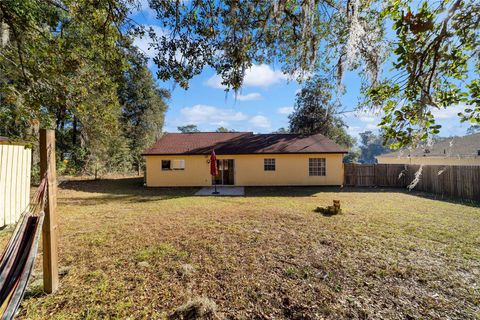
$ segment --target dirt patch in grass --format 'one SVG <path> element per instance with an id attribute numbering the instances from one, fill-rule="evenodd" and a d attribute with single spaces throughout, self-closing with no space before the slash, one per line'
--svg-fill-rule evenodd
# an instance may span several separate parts
<path id="1" fill-rule="evenodd" d="M 138 178 L 99 181 L 63 183 L 58 196 L 58 210 L 60 217 L 60 265 L 68 268 L 68 273 L 62 277 L 60 290 L 55 295 L 42 295 L 34 285 L 24 301 L 18 318 L 31 319 L 168 318 L 186 318 L 185 314 L 202 314 L 207 319 L 350 319 L 380 318 L 395 319 L 477 319 L 480 314 L 480 211 L 478 207 L 434 200 L 396 191 L 341 190 L 332 188 L 258 188 L 246 190 L 247 197 L 193 197 L 194 189 L 146 189 Z M 318 206 L 331 205 L 333 198 L 342 201 L 342 215 L 326 217 L 312 211 Z M 1 242 L 5 243 L 10 231 L 1 232 Z M 41 258 L 35 270 L 41 271 Z"/>

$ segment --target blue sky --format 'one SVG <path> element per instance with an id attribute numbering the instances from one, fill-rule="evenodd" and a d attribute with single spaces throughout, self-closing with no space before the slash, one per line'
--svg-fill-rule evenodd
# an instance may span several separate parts
<path id="1" fill-rule="evenodd" d="M 288 127 L 288 115 L 292 111 L 295 100 L 295 95 L 301 86 L 294 81 L 289 81 L 288 77 L 280 72 L 280 66 L 266 65 L 254 65 L 246 74 L 244 86 L 235 100 L 234 92 L 226 93 L 220 83 L 220 79 L 212 69 L 205 69 L 201 74 L 190 81 L 190 88 L 185 90 L 171 82 L 159 82 L 160 86 L 171 90 L 172 97 L 169 102 L 169 109 L 166 114 L 164 130 L 168 132 L 177 132 L 177 126 L 189 124 L 196 124 L 201 131 L 212 131 L 221 126 L 238 131 L 251 131 L 261 133 L 268 133 L 276 130 L 281 127 Z M 347 73 L 344 78 L 344 82 L 347 92 L 341 99 L 345 109 L 353 111 L 342 115 L 349 127 L 348 132 L 357 138 L 359 133 L 367 130 L 376 131 L 379 118 L 376 114 L 355 111 L 357 103 L 360 84 L 360 77 L 354 73 Z M 463 135 L 469 125 L 460 123 L 457 114 L 463 106 L 456 106 L 434 112 L 437 118 L 437 122 L 442 125 L 441 136 Z M 147 1 L 143 0 L 141 9 L 131 17 L 137 22 L 154 28 L 157 33 L 162 32 L 153 12 L 146 6 Z M 135 44 L 150 57 L 155 53 L 148 46 L 149 40 L 147 35 L 144 39 L 136 39 Z M 150 61 L 149 66 L 154 75 L 156 71 L 154 63 Z"/>

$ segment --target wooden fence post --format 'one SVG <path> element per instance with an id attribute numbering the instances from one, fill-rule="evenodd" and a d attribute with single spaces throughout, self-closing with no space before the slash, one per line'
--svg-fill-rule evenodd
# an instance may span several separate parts
<path id="1" fill-rule="evenodd" d="M 357 169 L 355 162 L 353 165 L 353 185 L 355 188 L 358 184 Z"/>
<path id="2" fill-rule="evenodd" d="M 46 171 L 48 184 L 44 223 L 42 231 L 43 257 L 43 275 L 44 291 L 48 293 L 54 293 L 58 288 L 59 283 L 58 268 L 58 241 L 57 237 L 58 233 L 57 227 L 56 206 L 56 198 L 57 182 L 56 178 L 55 131 L 48 129 L 40 129 L 40 169 L 41 177 L 43 177 Z"/>

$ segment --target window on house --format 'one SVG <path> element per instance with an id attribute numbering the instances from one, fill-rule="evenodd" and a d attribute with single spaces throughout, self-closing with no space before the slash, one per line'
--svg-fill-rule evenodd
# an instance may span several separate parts
<path id="1" fill-rule="evenodd" d="M 326 159 L 324 158 L 309 158 L 309 176 L 325 176 L 326 174 Z"/>
<path id="2" fill-rule="evenodd" d="M 276 166 L 275 159 L 271 158 L 268 158 L 264 159 L 264 171 L 274 171 L 276 170 Z"/>
<path id="3" fill-rule="evenodd" d="M 161 166 L 162 170 L 171 170 L 171 161 L 169 160 L 162 160 L 161 162 Z"/>
<path id="4" fill-rule="evenodd" d="M 185 168 L 185 160 L 180 160 L 176 159 L 178 160 L 173 160 L 172 167 L 173 170 L 184 170 Z"/>

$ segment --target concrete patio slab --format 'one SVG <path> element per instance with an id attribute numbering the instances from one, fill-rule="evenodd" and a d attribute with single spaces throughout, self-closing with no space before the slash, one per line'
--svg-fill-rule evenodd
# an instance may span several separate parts
<path id="1" fill-rule="evenodd" d="M 213 194 L 214 190 L 215 190 L 214 187 L 204 187 L 195 193 L 195 195 L 200 196 L 244 196 L 245 192 L 244 187 L 232 186 L 217 186 L 217 190 L 218 194 Z"/>

